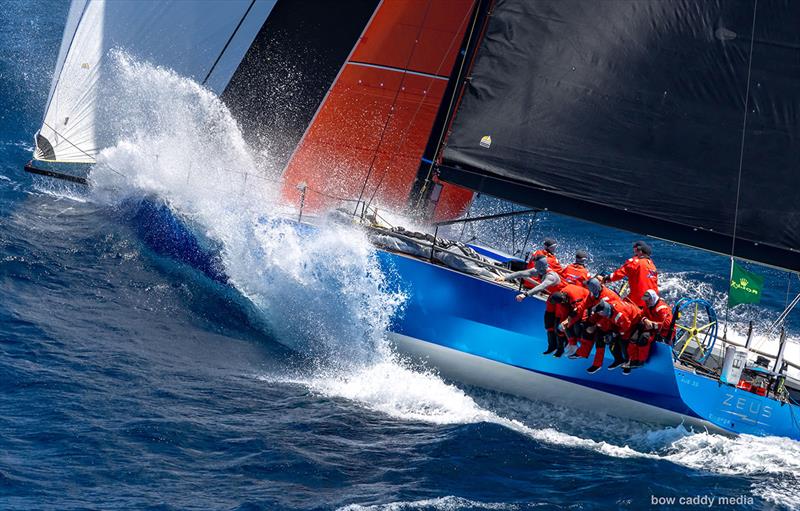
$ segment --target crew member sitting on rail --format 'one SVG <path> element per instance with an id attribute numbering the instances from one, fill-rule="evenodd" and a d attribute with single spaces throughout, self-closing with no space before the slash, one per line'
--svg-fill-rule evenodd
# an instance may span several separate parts
<path id="1" fill-rule="evenodd" d="M 615 360 L 607 368 L 612 370 L 624 364 L 625 360 L 624 355 L 631 335 L 638 324 L 642 313 L 637 306 L 628 300 L 620 300 L 613 303 L 601 299 L 599 304 L 592 309 L 588 322 L 595 325 L 601 334 L 596 336 L 596 352 L 593 364 L 586 371 L 592 374 L 602 367 L 606 343 L 611 345 L 610 350 Z M 630 367 L 622 371 L 625 375 L 630 373 Z"/>
<path id="2" fill-rule="evenodd" d="M 543 246 L 544 248 L 536 250 L 529 256 L 527 268 L 529 269 L 533 268 L 534 263 L 537 258 L 541 256 L 546 257 L 550 269 L 560 274 L 562 270 L 562 267 L 555 253 L 555 247 L 557 246 L 557 242 L 553 239 L 548 237 L 543 239 Z M 534 288 L 539 281 L 534 274 L 530 279 L 523 280 L 523 286 L 527 288 Z"/>
<path id="3" fill-rule="evenodd" d="M 553 357 L 561 357 L 564 353 L 566 345 L 570 345 L 571 355 L 577 347 L 577 341 L 580 336 L 582 323 L 575 319 L 583 313 L 583 302 L 589 297 L 589 291 L 584 286 L 573 284 L 565 284 L 559 291 L 552 293 L 548 299 L 547 307 L 552 307 L 555 315 L 556 329 L 556 340 L 557 348 Z"/>
<path id="4" fill-rule="evenodd" d="M 578 250 L 575 254 L 575 262 L 568 265 L 561 270 L 560 275 L 563 281 L 568 284 L 582 285 L 589 277 L 588 271 L 585 265 L 588 259 L 588 253 L 582 250 Z"/>
<path id="5" fill-rule="evenodd" d="M 515 298 L 519 302 L 540 292 L 544 292 L 551 294 L 560 290 L 564 285 L 558 273 L 550 269 L 546 256 L 541 255 L 535 258 L 533 267 L 522 271 L 511 273 L 503 277 L 498 277 L 496 281 L 510 281 L 518 278 L 537 277 L 541 282 L 534 287 L 518 294 Z M 556 340 L 555 327 L 555 305 L 548 301 L 545 310 L 544 319 L 544 323 L 547 333 L 547 339 L 548 345 L 547 349 L 543 354 L 547 355 L 555 352 L 558 348 Z"/>
<path id="6" fill-rule="evenodd" d="M 638 307 L 643 307 L 644 303 L 642 297 L 645 291 L 651 289 L 658 293 L 658 274 L 656 268 L 651 259 L 652 249 L 648 244 L 642 241 L 638 241 L 633 244 L 633 257 L 629 259 L 619 268 L 609 276 L 605 278 L 605 282 L 613 282 L 621 279 L 627 277 L 630 289 L 628 296 Z"/>
<path id="7" fill-rule="evenodd" d="M 570 320 L 573 323 L 587 320 L 590 312 L 600 301 L 608 301 L 612 303 L 621 300 L 620 296 L 613 290 L 602 284 L 600 276 L 594 276 L 586 281 L 584 285 L 590 293 L 580 305 L 580 309 L 576 311 L 576 315 Z M 592 343 L 587 343 L 584 348 L 584 343 L 582 343 L 581 348 L 578 352 L 577 357 L 570 358 L 588 358 L 588 355 L 591 350 Z"/>
<path id="8" fill-rule="evenodd" d="M 592 316 L 592 310 L 602 301 L 614 304 L 622 300 L 614 290 L 602 285 L 601 276 L 597 275 L 589 279 L 585 284 L 589 294 L 585 300 L 579 305 L 579 309 L 570 321 L 575 322 L 581 322 L 579 329 L 581 333 L 580 342 L 580 348 L 574 353 L 569 355 L 569 358 L 588 358 L 593 346 L 597 346 L 595 356 L 597 368 L 601 366 L 606 343 L 598 342 L 602 337 L 611 332 L 603 331 L 597 323 L 597 316 Z"/>
<path id="9" fill-rule="evenodd" d="M 672 323 L 673 317 L 671 307 L 652 290 L 647 290 L 642 297 L 646 307 L 642 308 L 643 316 L 636 330 L 631 337 L 628 347 L 628 359 L 627 368 L 634 368 L 642 366 L 649 356 L 652 343 L 656 341 L 670 341 L 672 337 Z"/>

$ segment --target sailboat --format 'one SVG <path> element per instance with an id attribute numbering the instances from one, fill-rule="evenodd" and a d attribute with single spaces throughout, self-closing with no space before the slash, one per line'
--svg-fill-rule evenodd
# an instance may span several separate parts
<path id="1" fill-rule="evenodd" d="M 658 424 L 680 424 L 719 432 L 800 437 L 800 407 L 795 403 L 782 347 L 776 359 L 755 365 L 747 360 L 747 350 L 728 349 L 722 364 L 707 334 L 692 350 L 685 349 L 700 333 L 695 322 L 680 349 L 657 343 L 646 365 L 627 376 L 607 370 L 588 375 L 582 363 L 540 355 L 546 332 L 534 322 L 544 314 L 544 297 L 514 303 L 515 290 L 493 281 L 491 275 L 504 272 L 513 259 L 487 246 L 454 251 L 436 235 L 420 237 L 385 225 L 374 205 L 395 203 L 404 194 L 415 213 L 432 216 L 443 226 L 478 193 L 723 254 L 796 272 L 800 271 L 800 216 L 794 191 L 798 189 L 797 153 L 792 147 L 798 128 L 800 38 L 792 21 L 800 18 L 800 6 L 789 2 L 719 4 L 706 2 L 548 1 L 507 0 L 466 2 L 448 17 L 447 30 L 432 65 L 413 60 L 430 18 L 422 15 L 403 59 L 382 51 L 365 51 L 364 45 L 386 36 L 409 12 L 388 1 L 366 7 L 361 32 L 322 95 L 286 162 L 284 197 L 298 206 L 297 229 L 308 233 L 320 228 L 309 221 L 316 208 L 348 204 L 356 221 L 376 242 L 378 258 L 391 284 L 409 295 L 407 306 L 388 332 L 398 351 L 436 366 L 443 375 L 464 383 Z M 98 63 L 108 48 L 90 44 L 94 11 L 115 12 L 102 2 L 73 2 L 44 125 L 37 136 L 37 153 L 28 170 L 56 177 L 86 178 L 43 167 L 42 163 L 88 158 L 102 143 L 102 118 L 95 111 L 84 142 L 70 117 L 58 113 L 62 93 L 83 97 L 72 74 L 83 68 L 80 45 L 94 49 Z M 217 61 L 225 62 L 232 47 L 244 65 L 251 50 L 281 2 L 241 2 L 240 13 L 226 18 L 234 31 L 216 42 Z M 403 124 L 415 135 L 394 131 L 409 76 L 440 82 L 437 101 L 417 103 L 437 111 L 420 124 L 413 105 Z M 243 64 L 186 70 L 175 62 L 175 70 L 197 79 L 227 98 Z M 377 121 L 337 132 L 337 112 L 360 105 L 382 112 Z M 198 235 L 178 220 L 169 222 L 170 229 L 190 237 Z M 358 103 L 359 90 L 368 95 L 389 100 Z M 393 88 L 386 93 L 381 76 L 396 76 Z M 748 373 L 761 384 L 741 385 Z M 239 109 L 257 118 L 258 106 Z M 189 262 L 202 269 L 210 267 L 195 257 Z M 251 26 L 248 12 L 263 13 Z M 247 37 L 237 34 L 242 27 L 251 27 Z"/>

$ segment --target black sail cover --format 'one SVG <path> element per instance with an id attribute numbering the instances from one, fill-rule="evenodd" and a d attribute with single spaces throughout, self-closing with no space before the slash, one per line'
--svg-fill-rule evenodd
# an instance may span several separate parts
<path id="1" fill-rule="evenodd" d="M 730 253 L 735 227 L 735 256 L 800 271 L 800 35 L 800 1 L 784 0 L 497 0 L 490 18 L 441 159 L 440 178 L 506 199 L 722 253 Z"/>

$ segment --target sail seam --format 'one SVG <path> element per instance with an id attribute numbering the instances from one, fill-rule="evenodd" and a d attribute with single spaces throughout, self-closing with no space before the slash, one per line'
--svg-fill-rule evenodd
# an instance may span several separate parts
<path id="1" fill-rule="evenodd" d="M 447 60 L 451 50 L 457 39 L 457 35 L 461 32 L 461 28 L 468 22 L 471 16 L 469 11 L 459 25 L 458 29 L 451 39 L 447 49 L 443 54 L 436 69 L 436 73 L 439 73 Z M 404 132 L 401 140 L 397 147 L 399 152 L 406 142 L 409 132 L 422 107 L 423 103 L 421 100 L 417 105 L 417 107 L 412 118 Z M 388 172 L 394 156 L 390 156 L 389 161 L 384 169 L 384 172 L 378 182 L 367 205 L 368 208 L 374 200 Z M 439 75 L 436 74 L 428 76 L 432 79 L 436 79 Z M 411 74 L 418 74 L 409 70 L 405 71 Z M 428 87 L 429 89 L 433 82 L 429 82 Z M 444 80 L 449 81 L 449 76 Z"/>
<path id="2" fill-rule="evenodd" d="M 76 149 L 88 157 L 92 159 L 95 164 L 96 162 L 96 158 L 72 142 L 66 137 L 51 126 L 45 122 L 43 124 L 49 128 Z M 117 170 L 109 164 L 105 162 L 105 166 L 109 168 L 113 172 L 117 174 L 122 177 L 127 179 L 127 176 L 123 173 Z"/>
<path id="3" fill-rule="evenodd" d="M 96 161 L 95 157 L 72 142 L 65 136 L 47 123 L 48 122 L 43 122 L 43 125 L 47 127 L 53 131 L 57 135 L 67 142 L 80 152 L 94 161 Z"/>
<path id="4" fill-rule="evenodd" d="M 351 59 L 382 5 L 384 0 L 379 0 L 376 6 L 358 38 L 354 44 L 344 63 L 339 69 L 336 76 L 329 85 L 328 89 L 319 104 L 316 110 L 299 141 L 294 147 L 292 152 L 283 168 L 282 172 L 285 173 L 295 156 L 298 152 L 305 142 L 309 134 L 311 128 L 315 123 L 322 110 L 331 94 L 332 90 L 339 80 L 346 67 L 347 62 Z"/>
<path id="5" fill-rule="evenodd" d="M 402 68 L 391 66 L 355 61 L 346 62 L 347 65 L 352 65 L 379 69 L 392 71 L 429 78 L 447 81 L 450 77 L 430 73 L 408 70 Z"/>

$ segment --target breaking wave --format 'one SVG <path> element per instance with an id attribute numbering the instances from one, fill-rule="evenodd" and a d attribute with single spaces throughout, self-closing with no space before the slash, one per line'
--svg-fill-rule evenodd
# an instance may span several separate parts
<path id="1" fill-rule="evenodd" d="M 118 120 L 116 144 L 102 151 L 92 175 L 94 200 L 115 204 L 155 196 L 221 248 L 221 261 L 232 285 L 253 304 L 266 328 L 275 338 L 316 360 L 311 376 L 259 375 L 265 381 L 299 384 L 324 397 L 346 399 L 400 420 L 442 424 L 494 423 L 542 443 L 592 451 L 612 457 L 664 460 L 699 470 L 736 475 L 777 474 L 787 479 L 752 490 L 772 502 L 793 506 L 800 503 L 792 490 L 800 464 L 800 443 L 780 438 L 729 437 L 687 431 L 681 427 L 651 431 L 642 425 L 605 417 L 592 419 L 595 426 L 587 436 L 586 422 L 575 412 L 480 391 L 470 394 L 430 372 L 410 365 L 393 353 L 384 335 L 393 316 L 402 310 L 404 296 L 388 289 L 372 248 L 360 231 L 331 222 L 312 235 L 300 235 L 292 225 L 281 221 L 274 175 L 258 167 L 235 122 L 218 98 L 197 84 L 170 71 L 137 61 L 119 51 L 113 55 L 117 70 L 111 107 L 118 110 L 112 117 Z M 451 496 L 433 500 L 393 504 L 381 507 L 349 507 L 344 509 L 461 509 L 515 509 L 510 505 L 478 503 Z M 664 284 L 668 292 L 681 286 L 699 286 L 678 276 L 668 276 Z"/>
<path id="2" fill-rule="evenodd" d="M 370 363 L 386 349 L 378 342 L 403 297 L 387 292 L 372 249 L 362 234 L 346 225 L 329 223 L 312 235 L 302 235 L 290 224 L 281 220 L 277 198 L 278 184 L 269 173 L 256 168 L 255 158 L 225 105 L 211 92 L 169 70 L 137 61 L 117 50 L 111 55 L 116 68 L 113 101 L 107 102 L 119 111 L 110 116 L 118 125 L 115 146 L 102 150 L 92 176 L 94 198 L 120 204 L 131 199 L 155 197 L 197 230 L 199 235 L 214 241 L 220 248 L 222 264 L 231 284 L 254 305 L 259 314 L 253 321 L 261 322 L 277 339 L 329 366 Z"/>

